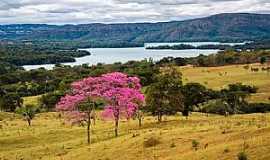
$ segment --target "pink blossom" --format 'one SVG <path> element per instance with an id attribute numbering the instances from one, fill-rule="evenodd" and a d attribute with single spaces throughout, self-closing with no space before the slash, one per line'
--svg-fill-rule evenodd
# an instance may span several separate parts
<path id="1" fill-rule="evenodd" d="M 95 98 L 97 97 L 105 100 L 106 104 L 105 108 L 103 113 L 101 114 L 103 118 L 108 119 L 118 119 L 122 117 L 127 119 L 132 117 L 138 109 L 144 102 L 144 96 L 141 92 L 140 78 L 134 77 L 130 77 L 125 74 L 118 72 L 111 73 L 105 74 L 99 77 L 89 77 L 76 82 L 72 83 L 71 88 L 72 86 L 72 93 L 63 97 L 57 105 L 56 108 L 59 111 L 63 111 L 72 113 L 71 119 L 83 119 L 84 115 L 80 112 L 77 106 L 89 98 Z"/>

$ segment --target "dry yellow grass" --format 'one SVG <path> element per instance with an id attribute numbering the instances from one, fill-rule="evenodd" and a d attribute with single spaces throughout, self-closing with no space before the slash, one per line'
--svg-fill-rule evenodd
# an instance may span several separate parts
<path id="1" fill-rule="evenodd" d="M 244 65 L 234 65 L 218 67 L 197 67 L 193 68 L 192 66 L 188 66 L 182 67 L 180 69 L 183 75 L 183 79 L 185 83 L 190 82 L 197 82 L 202 84 L 210 88 L 218 90 L 223 88 L 227 86 L 228 84 L 237 83 L 241 83 L 249 85 L 253 85 L 259 88 L 258 93 L 251 96 L 249 99 L 252 102 L 270 102 L 270 74 L 265 71 L 261 71 L 262 65 L 258 64 L 251 64 L 250 67 L 259 68 L 260 68 L 260 72 L 251 72 L 250 68 L 249 70 L 244 69 Z"/>
<path id="2" fill-rule="evenodd" d="M 23 100 L 24 101 L 23 104 L 26 105 L 30 104 L 33 105 L 38 106 L 39 104 L 39 98 L 42 96 L 40 95 L 36 96 L 24 97 Z"/>
<path id="3" fill-rule="evenodd" d="M 136 120 L 124 121 L 120 122 L 120 136 L 115 138 L 113 134 L 113 123 L 100 121 L 93 127 L 93 132 L 92 143 L 89 147 L 86 143 L 86 136 L 84 127 L 64 125 L 62 119 L 59 119 L 56 113 L 40 114 L 33 122 L 33 127 L 27 127 L 27 124 L 19 118 L 11 115 L 5 116 L 0 123 L 1 127 L 0 131 L 0 160 L 14 160 L 18 159 L 29 160 L 41 159 L 46 160 L 203 160 L 230 160 L 237 159 L 237 154 L 245 148 L 246 153 L 251 160 L 270 160 L 270 114 L 237 115 L 226 118 L 222 116 L 212 115 L 207 116 L 203 114 L 195 113 L 187 120 L 180 116 L 173 116 L 167 117 L 163 123 L 158 124 L 153 117 L 145 117 L 143 127 L 139 128 Z M 160 143 L 153 147 L 145 147 L 144 142 L 150 138 L 156 138 Z M 199 147 L 196 152 L 192 147 L 192 140 L 199 142 Z"/>

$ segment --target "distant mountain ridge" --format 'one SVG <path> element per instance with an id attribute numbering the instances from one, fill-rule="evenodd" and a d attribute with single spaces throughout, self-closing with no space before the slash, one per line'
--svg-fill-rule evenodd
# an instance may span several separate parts
<path id="1" fill-rule="evenodd" d="M 189 41 L 216 41 L 247 40 L 266 39 L 270 39 L 270 14 L 233 13 L 225 13 L 207 17 L 182 21 L 163 22 L 153 23 L 132 23 L 110 24 L 102 24 L 98 23 L 74 25 L 57 25 L 35 24 L 24 24 L 4 25 L 0 25 L 0 40 L 8 39 L 11 40 L 35 40 L 58 41 L 83 41 L 99 43 L 120 43 L 125 42 L 141 44 L 148 42 L 166 42 Z"/>

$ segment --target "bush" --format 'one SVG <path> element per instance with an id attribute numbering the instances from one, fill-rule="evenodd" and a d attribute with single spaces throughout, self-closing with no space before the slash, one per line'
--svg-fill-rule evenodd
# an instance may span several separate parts
<path id="1" fill-rule="evenodd" d="M 37 110 L 35 106 L 33 105 L 26 105 L 26 106 L 19 108 L 16 109 L 16 111 L 17 113 L 22 115 L 25 119 L 26 120 L 27 120 L 29 126 L 31 126 L 31 122 L 33 118 L 34 118 L 36 113 L 37 113 Z"/>
<path id="2" fill-rule="evenodd" d="M 198 150 L 199 146 L 199 142 L 196 140 L 192 140 L 192 147 L 195 151 Z"/>
<path id="3" fill-rule="evenodd" d="M 267 59 L 266 57 L 260 57 L 260 63 L 262 64 L 266 63 Z"/>
<path id="4" fill-rule="evenodd" d="M 224 150 L 224 153 L 229 153 L 230 151 L 228 147 L 227 146 Z"/>
<path id="5" fill-rule="evenodd" d="M 237 155 L 238 159 L 239 160 L 248 160 L 248 158 L 245 152 L 241 152 Z"/>
<path id="6" fill-rule="evenodd" d="M 176 147 L 176 146 L 174 142 L 171 142 L 173 143 L 169 146 L 172 148 Z"/>
<path id="7" fill-rule="evenodd" d="M 245 65 L 243 68 L 247 70 L 249 69 L 249 65 Z"/>
<path id="8" fill-rule="evenodd" d="M 64 96 L 64 93 L 59 91 L 54 91 L 56 92 L 50 92 L 46 94 L 42 95 L 41 99 L 40 97 L 40 102 L 42 106 L 40 107 L 48 111 L 53 111 L 57 102 L 59 101 L 62 96 Z"/>
<path id="9" fill-rule="evenodd" d="M 148 140 L 144 141 L 144 147 L 146 147 L 147 148 L 156 146 L 161 143 L 159 140 L 153 137 L 149 138 Z"/>
<path id="10" fill-rule="evenodd" d="M 250 103 L 250 104 L 242 106 L 240 109 L 242 113 L 263 113 L 270 112 L 270 104 L 266 103 Z"/>
<path id="11" fill-rule="evenodd" d="M 201 111 L 204 113 L 211 113 L 215 114 L 226 115 L 226 112 L 231 113 L 233 113 L 233 110 L 228 106 L 221 100 L 217 99 L 219 100 L 214 100 L 209 102 L 205 105 L 203 107 Z"/>
<path id="12" fill-rule="evenodd" d="M 206 113 L 210 113 L 224 115 L 227 113 L 225 112 L 231 113 L 229 114 L 233 113 L 233 112 L 232 108 L 225 104 L 224 103 L 222 100 L 212 100 L 214 101 L 209 101 L 206 105 L 205 104 L 201 110 L 201 112 Z M 265 113 L 270 112 L 270 104 L 268 103 L 248 103 L 250 104 L 241 105 L 238 110 L 237 113 L 247 114 L 252 113 Z"/>

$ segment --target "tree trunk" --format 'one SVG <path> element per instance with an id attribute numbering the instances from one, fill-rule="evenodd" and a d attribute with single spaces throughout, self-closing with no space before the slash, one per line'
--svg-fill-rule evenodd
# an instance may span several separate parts
<path id="1" fill-rule="evenodd" d="M 31 119 L 29 118 L 27 118 L 28 126 L 31 126 Z"/>
<path id="2" fill-rule="evenodd" d="M 118 130 L 119 122 L 119 118 L 116 118 L 115 121 L 115 137 L 118 137 Z"/>
<path id="3" fill-rule="evenodd" d="M 158 122 L 162 122 L 162 113 L 159 112 L 158 115 Z"/>
<path id="4" fill-rule="evenodd" d="M 138 118 L 139 122 L 139 127 L 143 126 L 142 125 L 142 118 L 140 117 Z"/>
<path id="5" fill-rule="evenodd" d="M 189 113 L 189 112 L 188 108 L 184 108 L 183 112 L 182 110 L 182 115 L 186 117 L 186 119 L 188 119 Z"/>
<path id="6" fill-rule="evenodd" d="M 142 125 L 143 115 L 141 111 L 139 111 L 141 110 L 137 111 L 137 116 L 139 124 L 139 127 L 143 126 Z"/>
<path id="7" fill-rule="evenodd" d="M 92 115 L 93 117 L 92 116 L 93 121 L 93 125 L 96 125 L 96 113 L 94 109 L 92 113 L 93 113 Z"/>
<path id="8" fill-rule="evenodd" d="M 90 133 L 91 135 L 90 131 L 91 127 L 91 112 L 88 112 L 87 126 L 87 143 L 90 144 L 91 144 L 91 138 Z"/>

